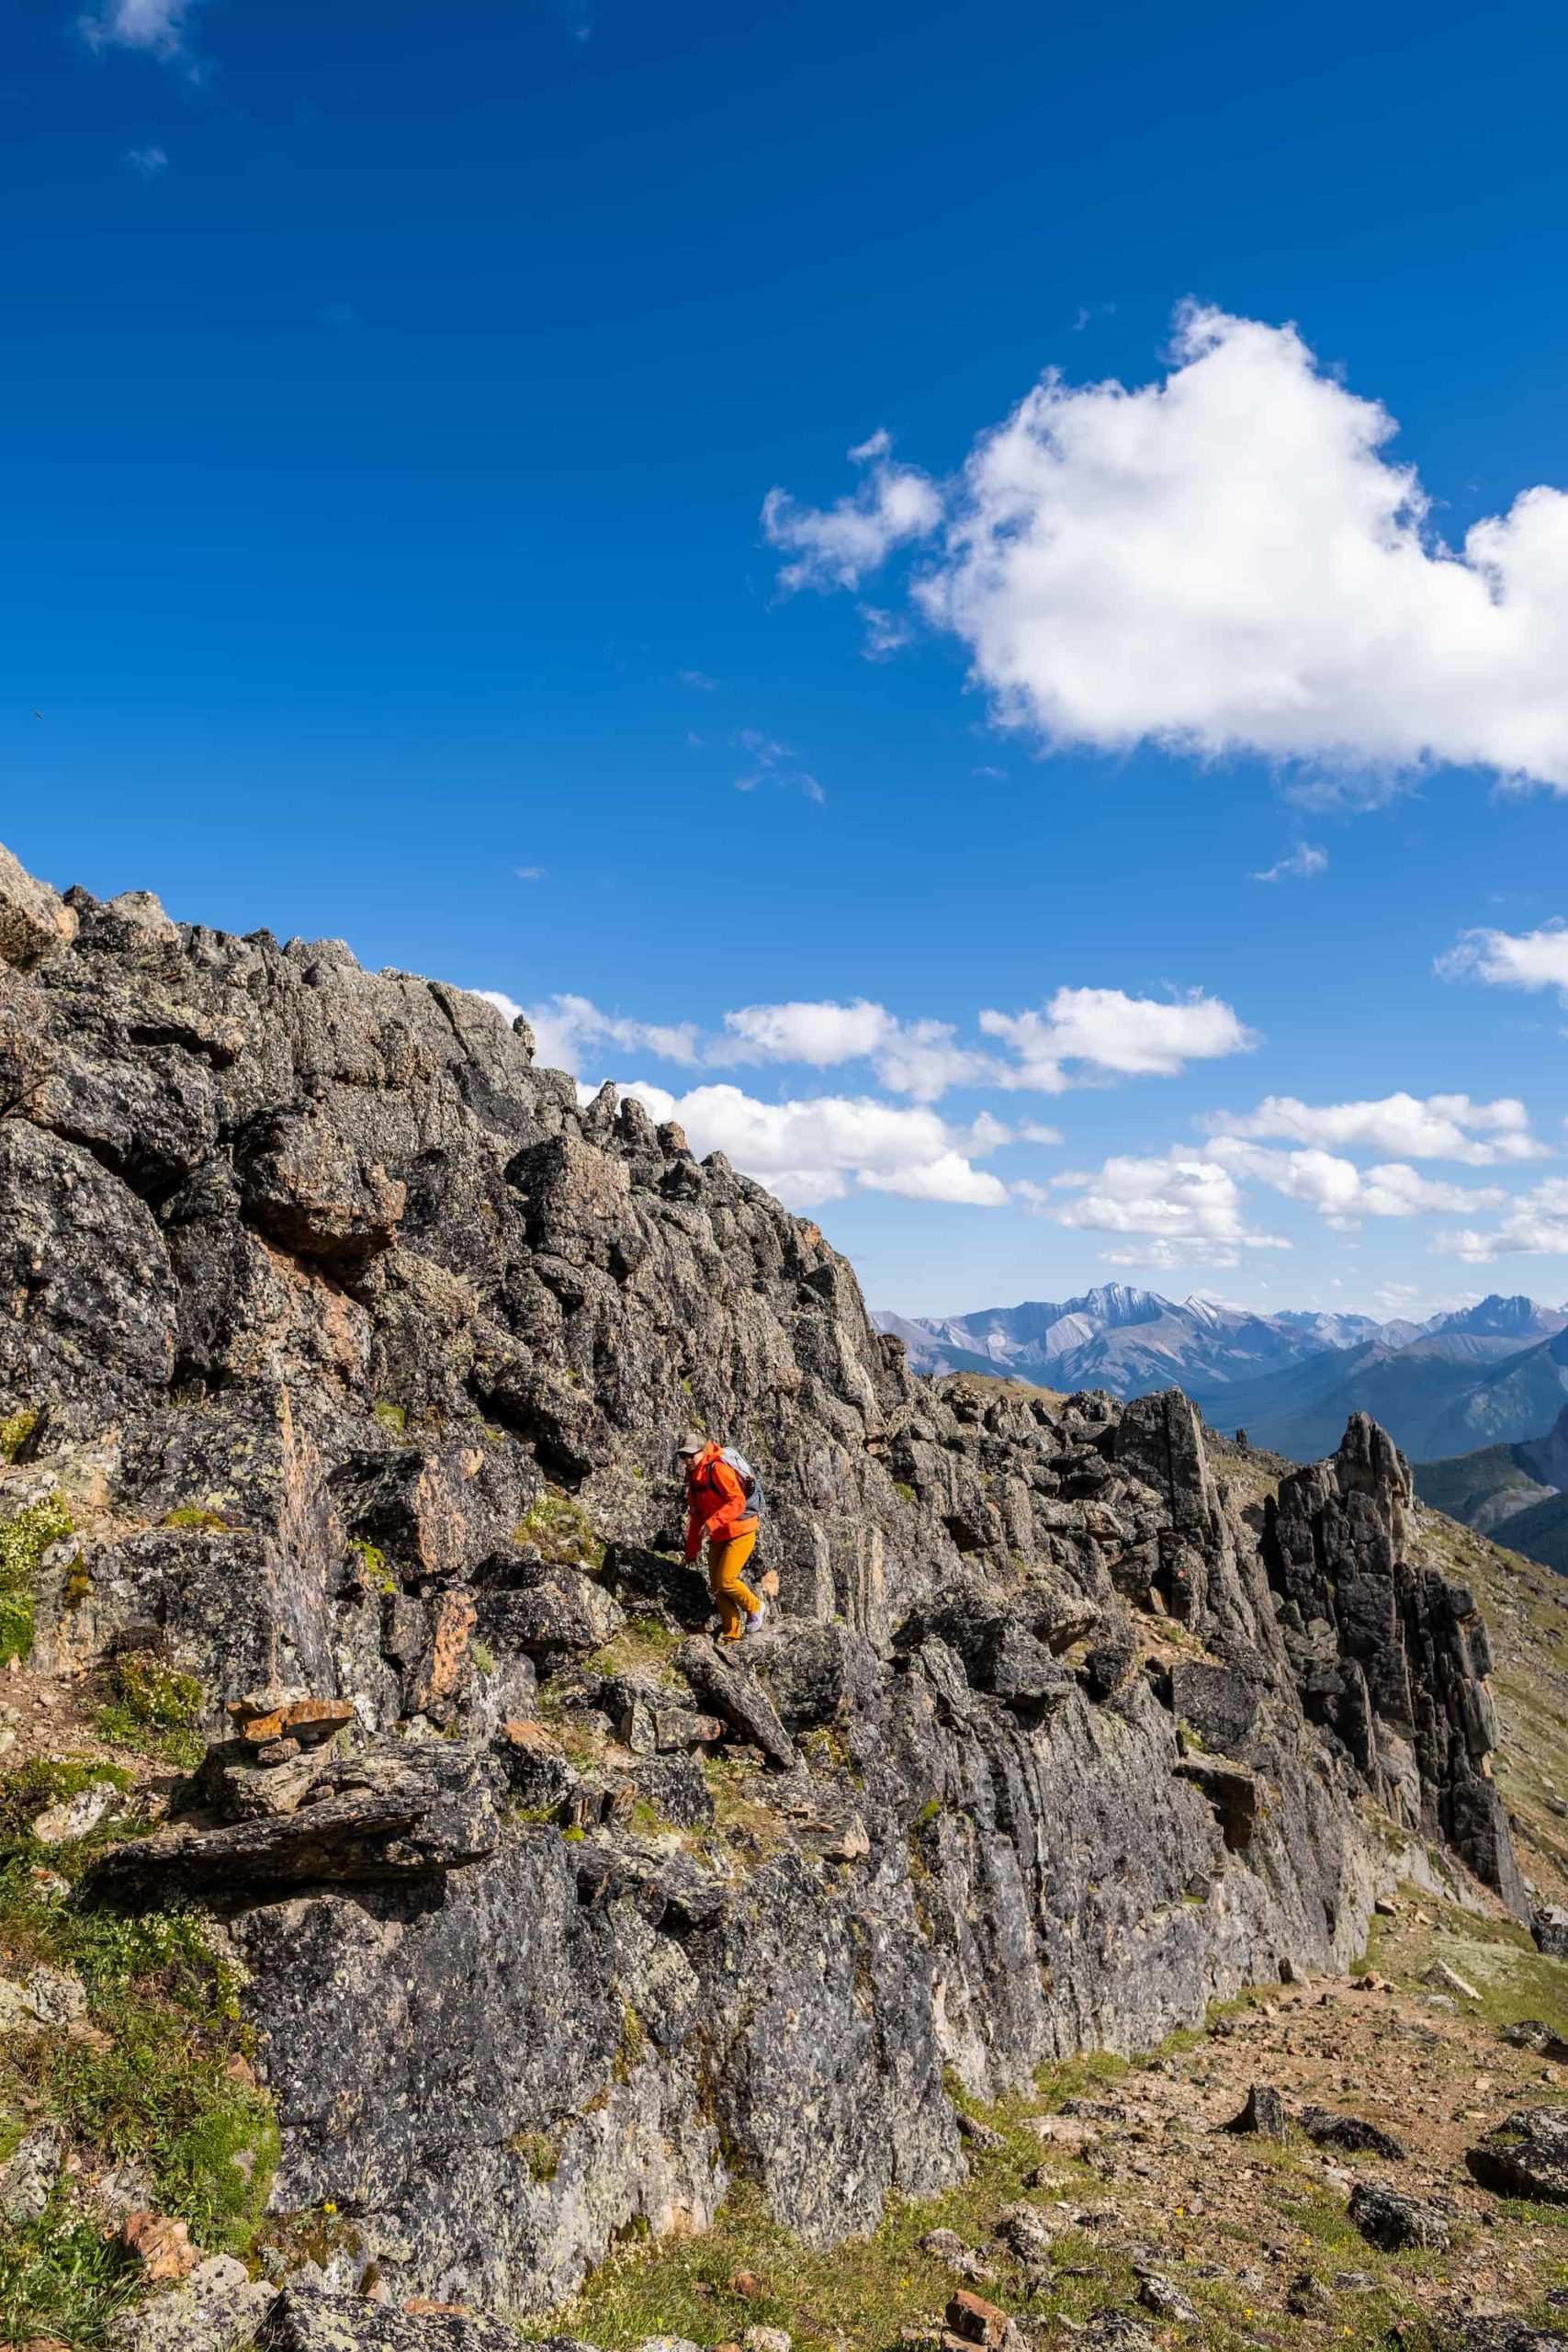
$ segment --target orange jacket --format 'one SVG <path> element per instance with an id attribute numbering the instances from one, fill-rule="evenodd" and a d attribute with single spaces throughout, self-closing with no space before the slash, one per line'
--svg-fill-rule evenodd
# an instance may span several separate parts
<path id="1" fill-rule="evenodd" d="M 692 1462 L 687 1472 L 688 1516 L 684 1555 L 689 1562 L 697 1559 L 705 1532 L 712 1546 L 726 1544 L 737 1536 L 756 1531 L 759 1525 L 739 1476 L 724 1459 L 718 1444 L 711 1442 Z"/>

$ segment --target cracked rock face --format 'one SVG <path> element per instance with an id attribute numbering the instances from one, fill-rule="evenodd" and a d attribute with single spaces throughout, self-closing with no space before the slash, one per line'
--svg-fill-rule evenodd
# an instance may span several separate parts
<path id="1" fill-rule="evenodd" d="M 39 1571 L 39 1654 L 69 1668 L 145 1645 L 203 1683 L 213 1757 L 164 1831 L 103 1865 L 130 1899 L 182 1886 L 213 1905 L 239 1959 L 283 2133 L 279 2209 L 334 2199 L 396 2293 L 526 2313 L 558 2303 L 626 2231 L 702 2227 L 740 2160 L 784 2224 L 815 2245 L 874 2225 L 886 2196 L 951 2184 L 965 2165 L 944 2072 L 987 2098 L 1082 2045 L 1145 2046 L 1247 1983 L 1348 1961 L 1393 1867 L 1388 1830 L 1441 1841 L 1514 1905 L 1521 1894 L 1492 1781 L 1486 1639 L 1471 1599 L 1412 1557 L 1409 1472 L 1382 1432 L 1358 1416 L 1340 1452 L 1244 1514 L 1190 1405 L 1176 1393 L 1131 1403 L 912 1378 L 819 1230 L 608 1089 L 588 1105 L 488 1003 L 439 983 L 361 971 L 345 947 L 174 924 L 146 895 L 39 902 L 0 872 L 0 1414 L 38 1413 L 24 1470 L 94 1501 Z M 673 1437 L 693 1419 L 745 1447 L 770 1498 L 763 1555 L 781 1585 L 776 1623 L 738 1660 L 712 1649 L 704 1586 L 678 1559 Z M 307 1738 L 306 1699 L 354 1717 L 323 1746 Z"/>

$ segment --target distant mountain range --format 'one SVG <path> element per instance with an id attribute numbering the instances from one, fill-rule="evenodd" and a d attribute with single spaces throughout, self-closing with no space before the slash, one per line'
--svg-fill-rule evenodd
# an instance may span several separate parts
<path id="1" fill-rule="evenodd" d="M 1568 1573 L 1568 1416 L 1566 1404 L 1547 1436 L 1520 1442 L 1493 1444 L 1459 1456 L 1416 1464 L 1413 1475 L 1420 1498 L 1507 1548 L 1526 1554 L 1562 1573 Z"/>
<path id="2" fill-rule="evenodd" d="M 1460 1455 L 1483 1446 L 1521 1444 L 1552 1426 L 1568 1397 L 1568 1309 L 1540 1306 L 1525 1295 L 1495 1296 L 1420 1322 L 1304 1312 L 1263 1315 L 1196 1298 L 1175 1302 L 1134 1286 L 1110 1283 L 1063 1302 L 1035 1302 L 943 1319 L 876 1315 L 877 1327 L 902 1338 L 914 1369 L 932 1372 L 977 1371 L 1068 1391 L 1100 1386 L 1123 1398 L 1173 1385 L 1186 1390 L 1215 1427 L 1245 1428 L 1252 1442 L 1301 1460 L 1316 1459 L 1337 1446 L 1351 1410 L 1367 1409 L 1415 1459 Z"/>

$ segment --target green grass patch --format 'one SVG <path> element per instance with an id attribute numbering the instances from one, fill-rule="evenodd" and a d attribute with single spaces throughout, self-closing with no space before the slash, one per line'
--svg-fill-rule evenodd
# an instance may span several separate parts
<path id="1" fill-rule="evenodd" d="M 406 1434 L 408 1419 L 406 1408 L 389 1400 L 378 1399 L 373 1404 L 372 1411 L 375 1420 L 391 1433 L 400 1436 Z"/>
<path id="2" fill-rule="evenodd" d="M 919 2240 L 935 2228 L 953 2229 L 969 2245 L 986 2242 L 1000 2207 L 1029 2195 L 1022 2185 L 1051 2152 L 1027 2126 L 1026 2119 L 1083 2082 L 1107 2079 L 1075 2061 L 1042 2073 L 1039 2096 L 981 2105 L 958 2093 L 962 2107 L 1000 2132 L 1000 2148 L 969 2151 L 969 2177 L 932 2199 L 892 2200 L 875 2230 L 825 2252 L 804 2246 L 770 2219 L 759 2186 L 743 2178 L 735 2184 L 712 2231 L 626 2246 L 597 2272 L 571 2305 L 532 2324 L 536 2337 L 569 2331 L 612 2352 L 622 2352 L 649 2335 L 680 2335 L 701 2344 L 739 2337 L 754 2324 L 786 2327 L 802 2352 L 822 2352 L 837 2340 L 868 2352 L 897 2342 L 900 2326 L 937 2324 L 960 2278 L 920 2249 Z M 1058 2278 L 1048 2293 L 1032 2293 L 1017 2263 L 995 2249 L 997 2280 L 979 2290 L 1023 2317 L 1082 2319 L 1127 2301 L 1135 2283 L 1127 2261 L 1095 2246 L 1086 2233 L 1069 2234 L 1056 2241 L 1057 2267 L 1083 2269 L 1089 2277 Z M 1081 2182 L 1084 2196 L 1103 2194 L 1100 2182 L 1064 2152 L 1060 2169 Z M 728 2283 L 739 2271 L 752 2272 L 762 2291 L 741 2297 Z"/>
<path id="3" fill-rule="evenodd" d="M 194 1910 L 125 1911 L 99 1905 L 79 1883 L 63 1895 L 44 1890 L 31 1873 L 37 1862 L 78 1882 L 96 1849 L 127 1832 L 111 1818 L 73 1846 L 42 1847 L 30 1833 L 36 1813 L 100 1779 L 126 1787 L 129 1775 L 84 1758 L 33 1763 L 0 1778 L 0 1971 L 17 1976 L 41 1963 L 73 1972 L 85 1987 L 88 2030 L 53 2030 L 0 2040 L 0 2113 L 57 2123 L 96 2168 L 133 2162 L 152 2173 L 159 2209 L 185 2221 L 202 2248 L 246 2254 L 257 2233 L 278 2154 L 277 2130 L 269 2104 L 250 2075 L 234 1974 L 209 1947 L 204 1919 Z M 51 2208 L 37 2224 L 5 2233 L 0 2248 L 0 2324 L 17 2341 L 37 2334 L 61 2335 L 80 2352 L 98 2346 L 113 2313 L 130 2299 L 130 2286 L 96 2227 L 84 2230 L 63 2208 Z"/>
<path id="4" fill-rule="evenodd" d="M 39 1410 L 24 1407 L 0 1420 L 0 1463 L 14 1464 L 22 1458 L 42 1419 Z"/>
<path id="5" fill-rule="evenodd" d="M 957 2109 L 998 2132 L 1001 2146 L 983 2152 L 968 2143 L 969 2178 L 933 2199 L 892 2200 L 875 2230 L 824 2252 L 806 2247 L 771 2220 L 758 2183 L 739 2178 L 710 2232 L 649 2242 L 635 2231 L 570 2305 L 532 2324 L 535 2337 L 567 2332 L 616 2352 L 658 2334 L 713 2344 L 759 2324 L 788 2329 L 800 2352 L 825 2352 L 835 2344 L 870 2352 L 897 2344 L 900 2328 L 937 2326 L 961 2277 L 921 2250 L 920 2239 L 941 2227 L 984 2252 L 996 2276 L 977 2290 L 1020 2319 L 1036 2342 L 1056 2341 L 1105 2312 L 1136 2310 L 1137 2279 L 1128 2258 L 1087 2228 L 1055 2235 L 1048 2269 L 1030 2275 L 991 2238 L 999 2210 L 1016 2200 L 1105 2202 L 1105 2186 L 1081 2160 L 1040 2140 L 1028 2120 L 1074 2097 L 1109 2093 L 1142 2063 L 1093 2052 L 1040 2070 L 1032 2095 L 988 2104 L 972 2098 L 951 2075 L 946 2086 Z M 1259 2144 L 1247 2157 L 1278 2175 L 1282 2211 L 1300 2240 L 1292 2267 L 1320 2278 L 1333 2312 L 1312 2335 L 1348 2352 L 1436 2351 L 1437 2339 L 1406 2280 L 1443 2273 L 1441 2256 L 1387 2257 L 1366 2245 L 1348 2220 L 1343 2199 L 1311 2179 L 1295 2151 Z M 1252 2233 L 1177 2203 L 1168 2212 L 1176 2241 L 1161 2264 L 1198 2310 L 1199 2321 L 1172 2330 L 1145 2312 L 1137 2314 L 1152 2335 L 1204 2352 L 1236 2352 L 1301 2340 L 1300 2323 L 1275 2309 L 1276 2281 L 1255 2297 L 1238 2276 L 1202 2277 L 1223 2243 L 1237 2268 L 1257 2256 Z M 1377 2282 L 1370 2290 L 1336 2294 L 1327 2283 L 1338 2269 L 1357 2270 Z M 1023 2184 L 1043 2161 L 1062 2186 L 1032 2193 Z M 740 2296 L 728 2282 L 739 2271 L 750 2272 L 760 2290 Z M 1201 2038 L 1174 2036 L 1165 2050 Z"/>
<path id="6" fill-rule="evenodd" d="M 0 1890 L 5 1887 L 4 1872 L 25 1859 L 31 1863 L 46 1858 L 56 1871 L 68 1871 L 75 1849 L 45 1849 L 30 1837 L 30 1824 L 39 1812 L 73 1798 L 96 1782 L 107 1781 L 121 1792 L 132 1787 L 132 1777 L 125 1769 L 87 1758 L 36 1758 L 0 1776 Z M 110 1830 L 106 1824 L 95 1835 L 100 1843 L 109 1835 L 123 1836 L 123 1826 Z M 0 1907 L 0 1927 L 6 1914 Z M 90 1840 L 77 1841 L 84 1848 Z"/>
<path id="7" fill-rule="evenodd" d="M 605 1676 L 643 1670 L 673 1689 L 681 1687 L 668 1665 L 680 1638 L 655 1617 L 641 1616 L 629 1620 L 611 1640 L 592 1655 L 587 1663 L 591 1669 Z"/>
<path id="8" fill-rule="evenodd" d="M 43 1553 L 53 1544 L 72 1534 L 73 1524 L 66 1504 L 57 1493 L 37 1498 L 10 1520 L 0 1523 L 0 1664 L 28 1657 L 32 1646 L 36 1606 L 35 1581 Z"/>
<path id="9" fill-rule="evenodd" d="M 95 1730 L 106 1741 L 147 1754 L 187 1770 L 194 1770 L 205 1755 L 205 1744 L 196 1729 L 206 1700 L 200 1681 L 140 1652 L 117 1660 L 110 1670 L 108 1695 L 95 1718 Z"/>
<path id="10" fill-rule="evenodd" d="M 62 2338 L 78 2352 L 98 2352 L 107 2343 L 109 2324 L 135 2300 L 139 2283 L 135 2268 L 96 2222 L 73 2217 L 58 2197 L 35 2222 L 0 2227 L 0 2324 L 20 2344 L 29 2336 Z"/>
<path id="11" fill-rule="evenodd" d="M 1420 1906 L 1427 1925 L 1413 1929 L 1408 1916 L 1374 1920 L 1369 1944 L 1370 1963 L 1413 1990 L 1424 1990 L 1424 1973 L 1433 1960 L 1440 1960 L 1476 1992 L 1477 1999 L 1461 1998 L 1460 2006 L 1468 2016 L 1498 2027 L 1527 2018 L 1540 2018 L 1568 2039 L 1568 1964 L 1538 1952 L 1527 1929 L 1516 1920 L 1483 1917 L 1407 1886 L 1401 1891 Z"/>
<path id="12" fill-rule="evenodd" d="M 191 1504 L 180 1506 L 166 1514 L 161 1523 L 164 1528 L 196 1530 L 218 1532 L 231 1532 L 231 1524 L 223 1515 L 209 1507 Z"/>
<path id="13" fill-rule="evenodd" d="M 536 1545 L 543 1557 L 556 1564 L 576 1566 L 592 1571 L 604 1566 L 604 1547 L 595 1534 L 588 1513 L 576 1500 L 556 1487 L 546 1487 L 514 1532 L 515 1542 Z"/>
<path id="14" fill-rule="evenodd" d="M 508 2151 L 521 2158 L 526 2166 L 531 2179 L 537 2183 L 545 2183 L 554 2179 L 558 2169 L 559 2151 L 554 2139 L 543 2132 L 532 2132 L 519 2134 L 505 2143 Z"/>

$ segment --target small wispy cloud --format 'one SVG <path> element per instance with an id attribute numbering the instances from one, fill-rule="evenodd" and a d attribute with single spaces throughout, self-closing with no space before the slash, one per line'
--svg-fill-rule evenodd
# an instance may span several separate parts
<path id="1" fill-rule="evenodd" d="M 683 669 L 677 673 L 680 683 L 703 693 L 711 694 L 717 691 L 719 682 L 698 669 Z"/>
<path id="2" fill-rule="evenodd" d="M 881 565 L 893 549 L 932 535 L 942 518 L 942 499 L 937 485 L 921 470 L 891 463 L 892 437 L 880 428 L 848 452 L 851 461 L 867 469 L 854 492 L 827 509 L 802 508 L 781 488 L 771 489 L 762 507 L 762 526 L 767 540 L 791 556 L 778 575 L 784 590 L 856 588 L 864 575 Z"/>
<path id="3" fill-rule="evenodd" d="M 536 881 L 543 879 L 547 869 L 537 865 L 518 865 L 513 870 L 516 878 L 525 881 Z"/>
<path id="4" fill-rule="evenodd" d="M 140 50 L 168 60 L 180 54 L 184 48 L 187 17 L 197 0 L 107 0 L 99 12 L 80 17 L 77 27 L 88 46 L 95 51 L 115 48 Z"/>
<path id="5" fill-rule="evenodd" d="M 162 175 L 167 170 L 168 159 L 165 150 L 154 144 L 128 151 L 122 160 L 130 170 L 144 182 L 149 182 Z"/>
<path id="6" fill-rule="evenodd" d="M 866 658 L 872 660 L 886 660 L 910 642 L 914 635 L 913 627 L 903 617 L 883 608 L 863 605 L 859 608 L 866 631 L 864 651 Z"/>
<path id="7" fill-rule="evenodd" d="M 1310 879 L 1326 870 L 1329 861 L 1326 852 L 1317 845 L 1302 842 L 1269 868 L 1253 873 L 1250 878 L 1262 883 L 1275 883 L 1289 878 Z"/>
<path id="8" fill-rule="evenodd" d="M 826 792 L 817 778 L 798 763 L 798 755 L 791 746 L 764 735 L 757 729 L 741 729 L 729 740 L 749 756 L 744 771 L 733 778 L 734 788 L 745 794 L 764 787 L 800 791 L 806 798 L 818 804 L 826 800 Z"/>

